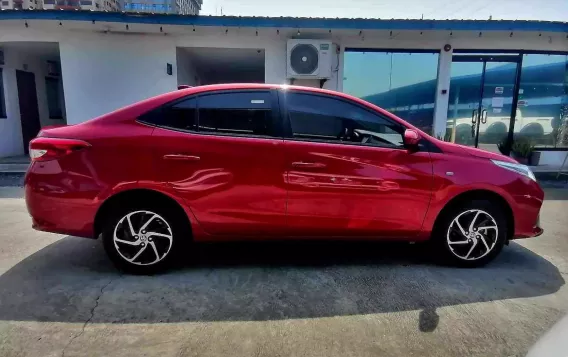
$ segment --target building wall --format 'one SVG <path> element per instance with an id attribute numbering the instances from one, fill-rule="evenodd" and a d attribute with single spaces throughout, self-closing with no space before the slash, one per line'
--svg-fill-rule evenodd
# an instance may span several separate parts
<path id="1" fill-rule="evenodd" d="M 48 38 L 59 42 L 66 107 L 69 124 L 78 123 L 148 97 L 176 89 L 178 82 L 190 84 L 195 68 L 181 61 L 185 59 L 175 49 L 186 47 L 245 48 L 265 49 L 265 79 L 267 83 L 287 84 L 286 71 L 286 40 L 296 36 L 297 29 L 254 29 L 250 28 L 228 29 L 218 27 L 202 28 L 192 31 L 190 26 L 180 27 L 179 31 L 167 35 L 156 33 L 160 25 L 130 25 L 130 33 L 96 33 L 88 30 L 90 24 L 82 24 L 84 31 L 59 31 L 52 28 L 34 33 L 16 26 L 0 24 L 0 41 L 22 40 L 37 41 Z M 441 52 L 434 124 L 434 132 L 439 135 L 445 131 L 447 98 L 440 91 L 449 87 L 450 53 L 443 52 L 444 45 L 449 44 L 455 49 L 463 48 L 484 50 L 527 49 L 549 51 L 568 51 L 568 43 L 563 34 L 520 33 L 512 36 L 508 33 L 474 33 L 426 32 L 422 36 L 416 31 L 378 31 L 368 33 L 351 30 L 337 31 L 330 35 L 327 30 L 302 30 L 301 38 L 330 38 L 340 50 L 338 55 L 334 56 L 332 78 L 324 83 L 324 89 L 342 90 L 344 48 L 403 49 L 433 49 Z M 295 84 L 319 86 L 319 80 L 297 80 Z M 166 75 L 166 63 L 172 63 L 174 72 L 172 76 Z M 113 29 L 121 27 L 124 32 L 124 24 L 114 23 L 107 26 Z"/>
<path id="2" fill-rule="evenodd" d="M 92 34 L 85 34 L 78 36 L 72 36 L 60 42 L 60 53 L 68 124 L 79 123 L 141 100 L 177 89 L 176 62 L 176 46 L 163 36 L 154 38 L 144 36 Z M 174 75 L 168 75 L 166 71 L 167 63 L 174 65 Z"/>

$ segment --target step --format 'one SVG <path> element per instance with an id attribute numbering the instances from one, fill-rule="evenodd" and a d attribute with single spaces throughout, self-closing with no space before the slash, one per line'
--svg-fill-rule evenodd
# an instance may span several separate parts
<path id="1" fill-rule="evenodd" d="M 0 172 L 5 173 L 25 173 L 30 165 L 27 163 L 2 163 L 4 164 L 0 164 Z"/>

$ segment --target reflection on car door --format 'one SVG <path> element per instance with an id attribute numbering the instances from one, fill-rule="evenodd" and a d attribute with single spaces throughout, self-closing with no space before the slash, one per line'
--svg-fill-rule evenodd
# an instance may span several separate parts
<path id="1" fill-rule="evenodd" d="M 274 99 L 276 95 L 269 91 L 241 91 L 226 93 L 204 94 L 163 109 L 162 120 L 169 127 L 159 127 L 154 130 L 159 175 L 162 181 L 167 181 L 188 204 L 205 232 L 216 235 L 235 235 L 244 236 L 267 235 L 273 232 L 284 234 L 285 224 L 286 190 L 284 180 L 285 162 L 282 149 L 283 139 L 275 137 L 278 107 Z M 197 116 L 195 107 L 199 107 Z"/>
<path id="2" fill-rule="evenodd" d="M 288 213 L 288 229 L 291 234 L 297 236 L 357 236 L 410 237 L 419 233 L 431 198 L 432 180 L 432 166 L 429 152 L 410 152 L 402 146 L 402 134 L 405 128 L 399 124 L 357 104 L 326 96 L 290 91 L 282 94 L 285 99 L 287 111 L 286 116 L 289 120 L 289 136 L 284 143 L 287 163 Z"/>

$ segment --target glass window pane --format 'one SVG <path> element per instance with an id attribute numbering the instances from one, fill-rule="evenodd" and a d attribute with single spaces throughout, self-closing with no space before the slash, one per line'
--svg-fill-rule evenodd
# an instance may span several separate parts
<path id="1" fill-rule="evenodd" d="M 523 61 L 517 113 L 515 125 L 515 135 L 529 136 L 537 146 L 554 147 L 568 147 L 568 62 L 568 55 L 560 55 L 528 54 L 523 56 Z"/>
<path id="2" fill-rule="evenodd" d="M 46 77 L 46 92 L 48 108 L 49 115 L 50 119 L 62 119 L 62 109 L 60 91 L 60 80 L 56 78 Z"/>
<path id="3" fill-rule="evenodd" d="M 291 93 L 287 95 L 287 105 L 293 136 L 300 139 L 332 141 L 356 143 L 378 146 L 397 147 L 402 146 L 402 135 L 404 128 L 397 123 L 381 117 L 355 105 L 336 99 L 308 94 Z"/>
<path id="4" fill-rule="evenodd" d="M 271 100 L 269 92 L 242 92 L 240 93 L 231 93 L 215 94 L 199 97 L 199 131 L 203 132 L 226 133 L 233 134 L 267 136 L 272 135 L 272 121 Z"/>
<path id="5" fill-rule="evenodd" d="M 346 51 L 345 56 L 343 90 L 347 93 L 361 98 L 379 106 L 391 112 L 427 132 L 431 132 L 432 128 L 437 81 L 438 53 L 400 53 L 378 52 L 354 52 Z"/>
<path id="6" fill-rule="evenodd" d="M 194 98 L 190 98 L 172 106 L 163 107 L 145 114 L 140 117 L 141 121 L 160 126 L 169 127 L 169 128 L 196 131 L 196 112 L 197 100 Z"/>

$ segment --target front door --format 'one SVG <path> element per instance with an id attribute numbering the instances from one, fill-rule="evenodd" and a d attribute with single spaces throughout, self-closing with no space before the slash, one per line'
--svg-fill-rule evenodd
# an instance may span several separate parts
<path id="1" fill-rule="evenodd" d="M 34 73 L 17 70 L 16 73 L 21 123 L 24 149 L 25 154 L 28 154 L 28 147 L 31 140 L 37 136 L 41 128 L 39 114 L 37 96 Z"/>
<path id="2" fill-rule="evenodd" d="M 412 237 L 420 231 L 432 195 L 432 165 L 428 151 L 411 152 L 404 148 L 402 142 L 403 126 L 373 110 L 357 103 L 328 96 L 287 90 L 281 95 L 286 105 L 289 128 L 284 145 L 287 164 L 287 177 L 288 197 L 287 212 L 289 232 L 292 236 L 351 237 Z"/>
<path id="3" fill-rule="evenodd" d="M 508 153 L 513 132 L 516 113 L 516 97 L 518 81 L 520 56 L 456 55 L 452 60 L 448 115 L 446 139 L 459 144 L 477 147 L 488 151 Z"/>

